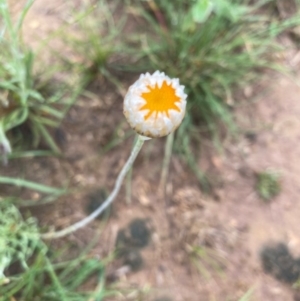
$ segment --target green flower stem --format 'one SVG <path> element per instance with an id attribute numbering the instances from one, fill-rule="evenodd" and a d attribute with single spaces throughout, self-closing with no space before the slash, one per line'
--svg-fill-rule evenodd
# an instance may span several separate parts
<path id="1" fill-rule="evenodd" d="M 165 147 L 164 159 L 163 162 L 161 175 L 159 189 L 160 187 L 161 192 L 165 193 L 166 185 L 168 177 L 169 172 L 169 168 L 172 154 L 174 138 L 174 132 L 172 132 L 172 133 L 168 135 Z"/>
<path id="2" fill-rule="evenodd" d="M 106 200 L 91 214 L 85 218 L 78 222 L 60 231 L 41 234 L 42 239 L 53 239 L 62 237 L 67 235 L 85 226 L 91 222 L 105 210 L 113 201 L 117 195 L 123 182 L 124 178 L 132 166 L 146 139 L 148 139 L 139 135 L 137 140 L 133 148 L 130 156 L 120 172 L 118 176 L 113 190 Z"/>

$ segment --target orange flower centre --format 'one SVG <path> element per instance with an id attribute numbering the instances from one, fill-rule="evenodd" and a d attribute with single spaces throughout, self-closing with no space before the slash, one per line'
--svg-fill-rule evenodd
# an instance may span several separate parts
<path id="1" fill-rule="evenodd" d="M 141 96 L 147 103 L 141 107 L 140 110 L 150 110 L 145 116 L 146 121 L 153 113 L 157 115 L 159 112 L 164 113 L 169 117 L 169 113 L 168 111 L 172 109 L 180 112 L 180 109 L 175 103 L 179 101 L 180 97 L 176 96 L 175 90 L 171 85 L 169 85 L 164 81 L 160 89 L 156 83 L 154 88 L 150 86 L 146 86 L 150 91 L 142 94 Z"/>

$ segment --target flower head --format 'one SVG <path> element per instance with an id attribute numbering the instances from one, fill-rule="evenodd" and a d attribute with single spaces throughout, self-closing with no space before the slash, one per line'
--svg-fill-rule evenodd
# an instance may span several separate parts
<path id="1" fill-rule="evenodd" d="M 165 136 L 176 130 L 182 121 L 185 113 L 187 95 L 184 92 L 184 86 L 180 85 L 178 79 L 171 79 L 162 72 L 157 71 L 151 75 L 150 73 L 141 74 L 140 78 L 130 87 L 125 97 L 124 104 L 124 114 L 130 125 L 134 129 L 141 135 L 152 138 Z"/>

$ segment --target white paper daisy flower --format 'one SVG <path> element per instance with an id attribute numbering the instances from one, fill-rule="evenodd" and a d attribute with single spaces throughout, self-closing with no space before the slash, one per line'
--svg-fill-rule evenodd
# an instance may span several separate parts
<path id="1" fill-rule="evenodd" d="M 152 138 L 165 136 L 176 130 L 182 121 L 185 114 L 187 96 L 184 92 L 184 86 L 179 84 L 179 79 L 171 79 L 162 72 L 157 71 L 151 75 L 150 73 L 141 74 L 140 78 L 130 87 L 125 97 L 124 104 L 124 114 L 130 125 L 140 135 Z"/>

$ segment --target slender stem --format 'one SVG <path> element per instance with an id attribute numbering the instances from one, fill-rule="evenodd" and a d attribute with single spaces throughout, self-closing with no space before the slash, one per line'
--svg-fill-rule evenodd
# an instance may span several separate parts
<path id="1" fill-rule="evenodd" d="M 132 168 L 131 168 L 128 173 L 126 177 L 126 203 L 127 205 L 131 204 L 131 193 L 132 177 Z"/>
<path id="2" fill-rule="evenodd" d="M 145 140 L 142 136 L 139 135 L 137 140 L 133 148 L 130 156 L 120 172 L 118 176 L 113 190 L 106 200 L 91 214 L 85 218 L 78 222 L 60 231 L 41 234 L 41 237 L 45 239 L 50 239 L 59 238 L 67 235 L 85 226 L 91 222 L 105 210 L 113 201 L 117 195 L 119 191 L 125 176 L 132 166 L 138 154 L 142 147 Z"/>
<path id="3" fill-rule="evenodd" d="M 165 150 L 163 163 L 160 181 L 160 186 L 159 184 L 160 191 L 164 193 L 167 181 L 169 171 L 169 167 L 172 154 L 173 145 L 174 139 L 174 132 L 173 132 L 169 135 L 168 135 L 165 147 Z"/>

